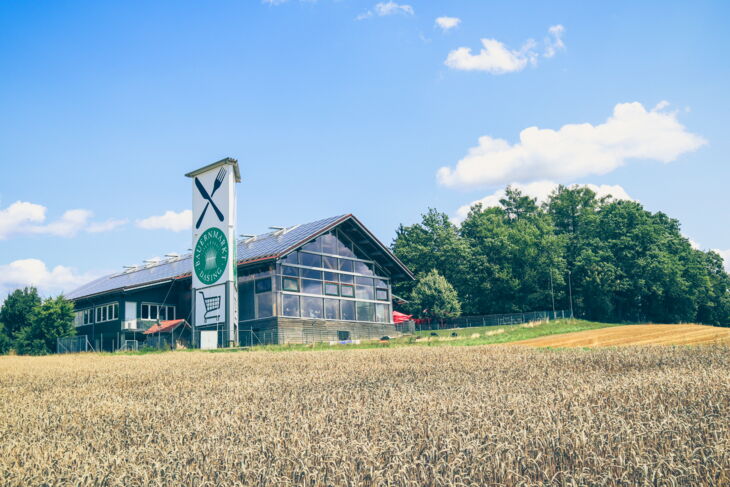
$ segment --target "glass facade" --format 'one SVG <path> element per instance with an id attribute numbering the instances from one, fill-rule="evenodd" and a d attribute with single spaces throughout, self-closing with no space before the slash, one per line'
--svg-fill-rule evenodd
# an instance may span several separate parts
<path id="1" fill-rule="evenodd" d="M 281 296 L 281 315 L 289 317 L 381 323 L 391 323 L 391 305 L 390 280 L 386 273 L 373 261 L 344 235 L 336 231 L 321 236 L 298 249 L 282 260 L 276 269 L 276 278 L 280 284 Z"/>
<path id="2" fill-rule="evenodd" d="M 273 265 L 239 273 L 239 321 L 249 321 L 276 316 L 315 319 L 388 323 L 392 322 L 390 281 L 389 276 L 355 244 L 339 231 L 335 230 L 321 236 L 297 249 Z"/>

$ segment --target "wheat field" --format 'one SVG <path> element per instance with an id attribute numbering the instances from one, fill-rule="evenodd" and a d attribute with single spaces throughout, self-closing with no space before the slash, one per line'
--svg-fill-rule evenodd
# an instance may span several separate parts
<path id="1" fill-rule="evenodd" d="M 213 486 L 218 485 L 392 485 L 403 486 L 562 485 L 730 485 L 730 348 L 723 346 L 670 348 L 660 347 L 553 351 L 514 347 L 481 346 L 477 347 L 424 347 L 314 352 L 171 353 L 136 356 L 100 356 L 0 357 L 0 485 L 108 485 L 112 486 L 165 485 Z"/>
<path id="2" fill-rule="evenodd" d="M 667 325 L 651 324 L 643 325 L 629 325 L 621 326 L 539 337 L 520 341 L 514 344 L 536 347 L 602 347 L 648 345 L 691 345 L 724 344 L 730 345 L 730 328 L 724 328 L 712 326 L 692 324 L 671 324 Z"/>

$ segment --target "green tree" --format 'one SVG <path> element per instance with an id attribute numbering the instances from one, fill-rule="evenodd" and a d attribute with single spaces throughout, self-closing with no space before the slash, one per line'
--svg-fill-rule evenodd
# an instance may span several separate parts
<path id="1" fill-rule="evenodd" d="M 5 326 L 6 333 L 8 337 L 13 337 L 18 331 L 29 326 L 33 310 L 41 304 L 41 300 L 35 287 L 26 287 L 23 289 L 18 289 L 9 294 L 0 310 L 0 320 Z"/>
<path id="2" fill-rule="evenodd" d="M 396 232 L 396 237 L 392 245 L 393 252 L 417 275 L 428 273 L 434 268 L 458 289 L 464 289 L 463 280 L 468 274 L 466 265 L 469 248 L 459 234 L 457 226 L 451 222 L 449 216 L 434 209 L 429 209 L 427 213 L 423 215 L 421 223 L 408 226 L 400 225 Z M 415 285 L 412 281 L 395 284 L 394 292 L 402 297 L 409 296 Z"/>
<path id="3" fill-rule="evenodd" d="M 5 329 L 4 324 L 0 322 L 0 354 L 7 354 L 11 350 L 12 346 L 12 341 Z"/>
<path id="4" fill-rule="evenodd" d="M 54 298 L 48 298 L 35 308 L 31 315 L 30 325 L 20 330 L 16 335 L 15 349 L 19 354 L 42 355 L 55 351 L 58 338 L 75 335 L 76 331 L 73 322 L 73 304 L 62 296 Z"/>
<path id="5" fill-rule="evenodd" d="M 456 292 L 449 282 L 435 269 L 421 276 L 411 295 L 411 299 L 409 305 L 412 313 L 422 318 L 432 318 L 439 319 L 459 316 L 461 312 L 461 306 Z"/>

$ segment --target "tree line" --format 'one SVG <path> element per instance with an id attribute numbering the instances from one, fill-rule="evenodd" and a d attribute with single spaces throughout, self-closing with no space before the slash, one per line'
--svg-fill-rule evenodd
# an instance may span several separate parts
<path id="1" fill-rule="evenodd" d="M 519 312 L 553 309 L 570 309 L 571 301 L 576 316 L 594 320 L 614 322 L 694 322 L 717 325 L 730 325 L 730 275 L 724 270 L 722 257 L 717 252 L 696 250 L 682 234 L 679 222 L 660 212 L 648 212 L 640 203 L 597 196 L 590 188 L 559 186 L 543 204 L 509 186 L 498 207 L 473 206 L 464 221 L 454 224 L 445 213 L 430 208 L 418 224 L 398 227 L 392 247 L 395 254 L 420 277 L 429 276 L 430 286 L 412 282 L 396 284 L 393 292 L 407 300 L 403 310 L 421 317 L 435 315 L 430 304 L 445 285 L 454 289 L 456 303 L 445 306 L 445 316 L 461 313 L 471 315 Z M 436 286 L 432 283 L 439 279 L 445 281 Z"/>
<path id="2" fill-rule="evenodd" d="M 73 324 L 73 303 L 61 296 L 53 297 L 42 300 L 35 287 L 27 287 L 22 289 L 18 289 L 10 293 L 0 309 L 0 354 L 7 353 L 11 350 L 23 355 L 42 355 L 55 352 L 57 338 L 75 335 L 75 328 Z"/>

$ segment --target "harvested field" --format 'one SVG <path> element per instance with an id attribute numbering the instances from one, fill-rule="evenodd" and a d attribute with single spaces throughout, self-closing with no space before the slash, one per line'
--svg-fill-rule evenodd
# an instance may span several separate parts
<path id="1" fill-rule="evenodd" d="M 548 336 L 515 342 L 515 345 L 522 345 L 534 347 L 603 347 L 641 345 L 692 345 L 715 344 L 730 344 L 730 328 L 722 328 L 700 325 L 627 325 L 600 329 Z"/>
<path id="2" fill-rule="evenodd" d="M 548 351 L 506 346 L 422 347 L 320 352 L 171 353 L 136 356 L 102 356 L 0 357 L 0 485 L 193 485 L 397 485 L 401 486 L 466 485 L 727 485 L 730 481 L 730 347 L 718 346 L 691 348 L 643 347 L 613 349 Z"/>

